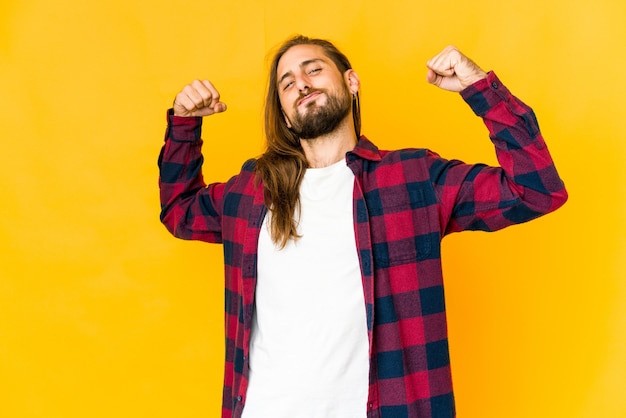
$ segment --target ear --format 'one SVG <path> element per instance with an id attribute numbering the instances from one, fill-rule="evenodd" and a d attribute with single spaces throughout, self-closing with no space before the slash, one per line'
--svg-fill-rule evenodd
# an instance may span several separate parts
<path id="1" fill-rule="evenodd" d="M 360 80 L 357 73 L 352 69 L 349 69 L 344 72 L 344 80 L 351 94 L 353 94 L 353 95 L 357 93 L 360 87 Z"/>
<path id="2" fill-rule="evenodd" d="M 283 115 L 285 121 L 288 128 L 291 129 L 292 127 L 292 126 L 287 116 L 283 110 L 281 108 L 281 111 Z"/>

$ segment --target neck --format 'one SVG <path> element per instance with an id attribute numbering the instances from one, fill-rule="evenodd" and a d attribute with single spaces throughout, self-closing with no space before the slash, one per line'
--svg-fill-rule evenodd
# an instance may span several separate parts
<path id="1" fill-rule="evenodd" d="M 345 154 L 353 149 L 357 141 L 357 139 L 351 116 L 349 116 L 333 131 L 325 135 L 312 139 L 300 140 L 306 158 L 310 168 L 321 168 L 329 166 L 345 158 Z"/>

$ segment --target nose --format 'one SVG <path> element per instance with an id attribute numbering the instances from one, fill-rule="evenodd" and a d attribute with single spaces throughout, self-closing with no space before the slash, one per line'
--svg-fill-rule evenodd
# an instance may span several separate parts
<path id="1" fill-rule="evenodd" d="M 300 74 L 295 77 L 295 80 L 296 86 L 300 92 L 305 92 L 305 91 L 310 89 L 311 85 L 309 77 L 305 74 Z"/>

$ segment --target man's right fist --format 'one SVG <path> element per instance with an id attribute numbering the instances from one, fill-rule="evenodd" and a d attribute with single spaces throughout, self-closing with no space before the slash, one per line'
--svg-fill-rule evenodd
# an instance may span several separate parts
<path id="1" fill-rule="evenodd" d="M 181 92 L 177 94 L 173 105 L 174 115 L 185 117 L 208 116 L 217 113 L 224 112 L 227 108 L 226 104 L 219 101 L 220 97 L 219 93 L 211 83 L 207 80 L 196 80 L 184 87 Z"/>

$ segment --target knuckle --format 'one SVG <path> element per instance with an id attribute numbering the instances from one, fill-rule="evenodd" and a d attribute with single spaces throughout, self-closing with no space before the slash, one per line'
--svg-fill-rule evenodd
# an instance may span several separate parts
<path id="1" fill-rule="evenodd" d="M 211 100 L 212 96 L 211 92 L 207 90 L 203 90 L 199 92 L 200 94 L 201 99 L 205 101 L 210 100 Z"/>

